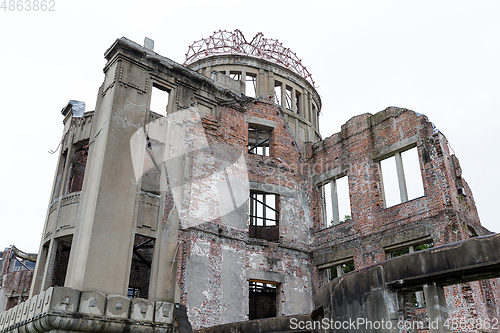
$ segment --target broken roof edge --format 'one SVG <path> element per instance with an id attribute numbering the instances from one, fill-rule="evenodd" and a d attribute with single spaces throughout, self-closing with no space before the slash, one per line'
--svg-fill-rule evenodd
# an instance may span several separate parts
<path id="1" fill-rule="evenodd" d="M 203 75 L 166 57 L 159 54 L 149 49 L 144 47 L 137 43 L 124 37 L 122 37 L 115 40 L 115 42 L 105 51 L 104 56 L 106 58 L 107 62 L 104 68 L 106 70 L 120 47 L 139 54 L 141 58 L 144 58 L 149 61 L 158 63 L 168 69 L 182 74 L 213 89 L 221 94 L 221 95 L 240 103 L 245 102 L 246 99 L 241 97 L 235 92 L 219 84 L 214 80 Z"/>
<path id="2" fill-rule="evenodd" d="M 390 106 L 374 114 L 366 112 L 353 116 L 343 124 L 341 126 L 341 130 L 332 134 L 325 138 L 321 141 L 312 144 L 313 149 L 320 147 L 321 143 L 328 140 L 340 135 L 344 139 L 365 130 L 366 128 L 360 128 L 358 132 L 348 133 L 347 127 L 351 124 L 357 121 L 361 121 L 365 120 L 367 127 L 372 127 L 388 119 L 388 118 L 395 117 L 403 113 L 408 112 L 414 113 L 416 117 L 424 117 L 424 121 L 431 124 L 431 125 L 434 130 L 433 134 L 439 133 L 444 136 L 440 131 L 436 129 L 432 122 L 429 121 L 428 117 L 424 114 L 416 112 L 412 110 L 400 107 Z"/>

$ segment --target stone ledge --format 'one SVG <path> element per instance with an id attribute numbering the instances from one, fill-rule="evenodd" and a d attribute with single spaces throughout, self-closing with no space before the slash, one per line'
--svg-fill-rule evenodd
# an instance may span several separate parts
<path id="1" fill-rule="evenodd" d="M 119 295 L 107 295 L 97 292 L 88 291 L 82 292 L 68 287 L 53 287 L 0 314 L 0 333 L 15 332 L 46 332 L 54 330 L 65 330 L 77 332 L 87 332 L 91 331 L 108 332 L 138 331 L 143 332 L 172 332 L 174 319 L 174 304 L 167 302 L 155 302 L 137 298 L 132 299 Z"/>

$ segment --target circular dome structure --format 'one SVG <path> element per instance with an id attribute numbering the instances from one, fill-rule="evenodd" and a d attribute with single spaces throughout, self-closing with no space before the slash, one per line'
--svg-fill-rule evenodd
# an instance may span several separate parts
<path id="1" fill-rule="evenodd" d="M 233 32 L 220 30 L 209 37 L 194 42 L 188 49 L 184 65 L 208 77 L 214 78 L 214 75 L 224 74 L 232 79 L 240 82 L 240 92 L 250 97 L 272 100 L 281 107 L 282 112 L 295 138 L 303 142 L 308 141 L 314 142 L 320 140 L 318 121 L 318 116 L 321 109 L 321 100 L 315 88 L 315 84 L 312 76 L 294 52 L 284 46 L 277 40 L 265 38 L 262 33 L 257 33 L 249 43 L 239 29 Z"/>
<path id="2" fill-rule="evenodd" d="M 195 42 L 189 47 L 184 64 L 187 66 L 199 60 L 210 56 L 231 54 L 251 56 L 260 59 L 266 60 L 289 69 L 304 78 L 314 87 L 316 87 L 311 75 L 296 54 L 277 40 L 265 38 L 262 32 L 257 33 L 251 41 L 247 42 L 240 30 L 237 29 L 233 32 L 219 30 L 209 37 Z"/>

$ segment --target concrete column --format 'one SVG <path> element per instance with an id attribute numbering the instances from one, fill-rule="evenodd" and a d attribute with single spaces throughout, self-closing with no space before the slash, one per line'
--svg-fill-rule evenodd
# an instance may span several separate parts
<path id="1" fill-rule="evenodd" d="M 296 92 L 294 88 L 292 88 L 291 95 L 291 107 L 292 111 L 297 112 L 296 99 Z"/>
<path id="2" fill-rule="evenodd" d="M 282 83 L 281 88 L 281 106 L 285 108 L 286 108 L 286 84 L 284 83 Z"/>
<path id="3" fill-rule="evenodd" d="M 117 71 L 121 70 L 125 73 L 133 70 L 136 74 L 133 79 L 138 88 L 117 84 L 107 90 L 105 94 L 99 91 L 93 123 L 89 153 L 85 177 L 82 190 L 81 213 L 78 217 L 66 279 L 66 286 L 80 290 L 93 290 L 108 294 L 126 295 L 130 271 L 134 238 L 134 230 L 137 224 L 137 217 L 135 213 L 135 202 L 140 189 L 133 167 L 133 160 L 143 160 L 143 156 L 134 156 L 131 151 L 141 151 L 144 155 L 145 139 L 132 142 L 131 137 L 144 126 L 151 87 L 149 72 L 139 68 L 123 59 L 115 62 L 108 58 L 112 66 L 106 68 L 105 82 L 112 82 Z M 148 93 L 144 93 L 145 83 L 149 85 Z"/>
<path id="4" fill-rule="evenodd" d="M 448 317 L 448 310 L 445 297 L 444 290 L 442 286 L 438 286 L 434 283 L 432 284 L 427 284 L 423 286 L 423 289 L 426 301 L 426 306 L 429 319 L 429 327 L 431 333 L 446 333 L 451 332 L 444 325 Z"/>
<path id="5" fill-rule="evenodd" d="M 47 290 L 50 286 L 54 267 L 55 257 L 57 252 L 58 244 L 58 240 L 53 238 L 50 241 L 47 257 L 45 265 L 45 268 L 41 267 L 42 270 L 43 268 L 43 276 L 40 283 L 41 287 L 40 291 L 42 291 Z"/>
<path id="6" fill-rule="evenodd" d="M 340 221 L 339 216 L 338 201 L 337 192 L 337 188 L 335 179 L 331 181 L 330 182 L 331 191 L 331 195 L 332 213 L 333 225 L 337 225 Z"/>
<path id="7" fill-rule="evenodd" d="M 401 154 L 399 152 L 395 154 L 396 166 L 398 179 L 398 183 L 399 185 L 401 202 L 405 202 L 408 201 L 408 197 L 406 184 L 405 179 L 403 164 Z"/>
<path id="8" fill-rule="evenodd" d="M 339 265 L 336 266 L 337 273 L 337 277 L 339 277 L 343 275 L 342 267 L 343 266 L 339 264 Z"/>
<path id="9" fill-rule="evenodd" d="M 307 119 L 313 124 L 314 124 L 313 119 L 312 100 L 310 93 L 311 92 L 307 92 Z"/>
<path id="10" fill-rule="evenodd" d="M 389 333 L 399 333 L 400 331 L 398 328 L 399 315 L 400 305 L 400 299 L 399 301 L 397 292 L 391 292 L 385 291 L 385 295 L 387 311 L 388 311 L 389 318 L 392 324 L 392 328 Z"/>
<path id="11" fill-rule="evenodd" d="M 261 98 L 266 98 L 269 96 L 268 89 L 268 76 L 267 72 L 263 69 L 259 69 L 259 72 L 257 76 L 256 81 L 257 88 L 256 97 Z"/>
<path id="12" fill-rule="evenodd" d="M 242 86 L 242 90 L 241 93 L 244 94 L 246 93 L 246 72 L 244 71 L 241 72 L 241 77 L 240 79 L 243 84 Z"/>
<path id="13" fill-rule="evenodd" d="M 273 100 L 274 103 L 275 101 L 274 94 L 275 82 L 274 77 L 272 72 L 268 72 L 268 96 L 272 96 Z"/>

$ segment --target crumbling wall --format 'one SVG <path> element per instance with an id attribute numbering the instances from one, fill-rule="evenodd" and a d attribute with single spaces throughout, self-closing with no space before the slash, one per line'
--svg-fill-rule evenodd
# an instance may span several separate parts
<path id="1" fill-rule="evenodd" d="M 371 331 L 366 324 L 379 325 L 377 332 L 429 332 L 429 326 L 436 332 L 498 332 L 497 317 L 491 313 L 489 317 L 486 309 L 491 299 L 481 304 L 475 299 L 483 293 L 474 286 L 486 283 L 472 280 L 499 276 L 498 246 L 500 242 L 499 234 L 469 239 L 455 243 L 425 250 L 377 263 L 335 279 L 315 294 L 315 308 L 313 319 L 320 317 L 335 321 L 353 321 L 355 325 L 344 327 L 343 332 Z M 437 291 L 448 284 L 461 289 L 458 293 L 452 295 L 454 302 L 464 302 L 460 309 L 452 309 L 450 313 L 446 307 L 445 297 L 450 308 L 450 295 Z M 426 298 L 427 310 L 413 307 L 411 293 L 423 287 Z"/>
<path id="2" fill-rule="evenodd" d="M 391 107 L 374 115 L 365 114 L 354 117 L 345 124 L 340 132 L 320 142 L 307 147 L 309 173 L 311 177 L 311 190 L 309 194 L 313 199 L 311 211 L 315 233 L 312 240 L 314 263 L 322 267 L 351 257 L 357 270 L 388 258 L 389 249 L 432 242 L 434 247 L 489 233 L 480 224 L 472 194 L 462 175 L 458 160 L 450 151 L 446 137 L 429 122 L 426 116 L 404 109 Z M 417 147 L 424 191 L 424 195 L 392 206 L 384 205 L 384 188 L 379 162 L 390 156 L 415 146 Z M 326 227 L 319 199 L 318 185 L 334 173 L 344 172 L 348 175 L 352 220 L 330 227 Z M 473 292 L 466 305 L 461 285 L 445 288 L 449 306 L 454 315 L 469 311 L 485 318 L 491 318 L 492 311 L 486 306 L 485 295 L 492 293 L 490 285 L 484 281 L 482 289 L 479 282 L 470 282 Z M 312 275 L 317 289 L 329 282 L 324 270 L 315 270 Z M 412 309 L 408 314 L 409 318 L 416 315 Z M 494 297 L 489 297 L 491 304 Z"/>
<path id="3" fill-rule="evenodd" d="M 33 270 L 28 270 L 22 266 L 17 266 L 19 270 L 16 267 L 15 251 L 18 251 L 11 246 L 11 247 L 5 249 L 2 256 L 2 261 L 0 261 L 0 312 L 5 311 L 15 306 L 25 300 L 29 297 L 30 288 L 33 276 Z"/>
<path id="4" fill-rule="evenodd" d="M 312 306 L 312 295 L 310 275 L 311 265 L 308 252 L 309 238 L 309 205 L 307 195 L 303 190 L 305 178 L 299 173 L 301 153 L 283 118 L 278 107 L 267 101 L 254 101 L 232 107 L 219 107 L 218 117 L 201 114 L 204 136 L 214 160 L 197 158 L 191 166 L 194 173 L 193 178 L 200 177 L 200 171 L 205 179 L 224 168 L 237 179 L 248 178 L 248 188 L 279 195 L 280 216 L 279 221 L 279 242 L 270 242 L 264 239 L 250 238 L 248 231 L 248 203 L 246 199 L 241 206 L 212 220 L 202 223 L 180 222 L 192 227 L 180 231 L 181 244 L 179 249 L 178 280 L 181 291 L 181 304 L 187 305 L 187 314 L 193 328 L 209 327 L 218 324 L 248 320 L 249 306 L 249 280 L 268 281 L 277 285 L 277 316 L 311 312 Z M 247 153 L 248 125 L 251 121 L 272 125 L 270 156 L 254 155 Z M 230 169 L 231 163 L 242 158 L 245 168 L 237 171 Z M 209 202 L 213 199 L 208 197 L 205 191 L 196 202 Z M 217 209 L 217 207 L 203 207 L 203 209 Z M 190 192 L 197 199 L 197 192 Z"/>

